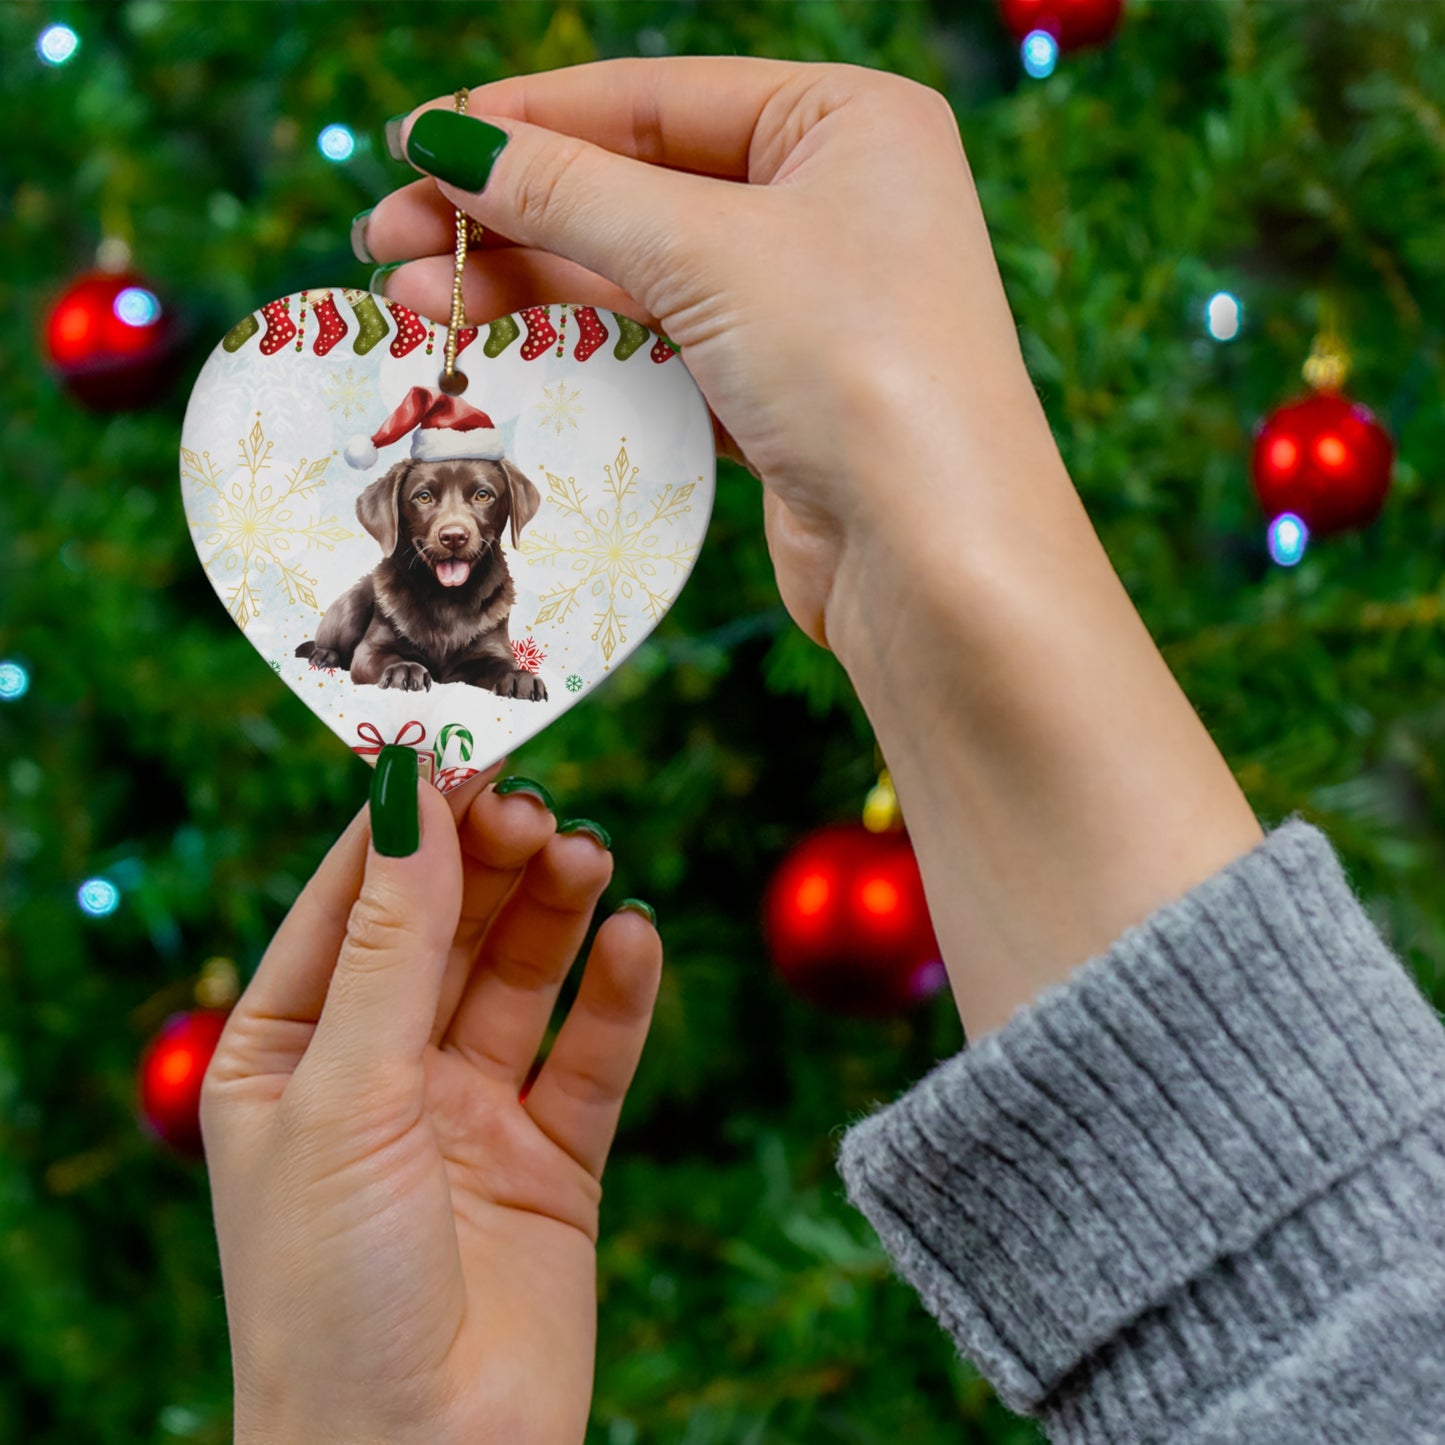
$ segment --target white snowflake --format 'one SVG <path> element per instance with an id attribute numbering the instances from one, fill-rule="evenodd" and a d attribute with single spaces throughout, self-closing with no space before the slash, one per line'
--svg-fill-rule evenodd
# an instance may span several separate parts
<path id="1" fill-rule="evenodd" d="M 543 395 L 548 400 L 537 404 L 537 410 L 543 413 L 543 425 L 552 425 L 557 435 L 561 435 L 567 426 L 577 429 L 576 415 L 585 410 L 578 402 L 581 389 L 569 393 L 565 383 L 559 381 L 555 388 L 543 386 Z"/>
<path id="2" fill-rule="evenodd" d="M 229 481 L 207 451 L 198 454 L 182 447 L 182 475 L 193 484 L 214 494 L 205 517 L 191 524 L 210 554 L 205 566 L 214 579 L 216 567 L 236 580 L 225 596 L 231 616 L 242 628 L 260 614 L 262 581 L 269 579 L 288 602 L 320 609 L 315 594 L 317 579 L 286 557 L 296 543 L 333 551 L 336 543 L 358 535 L 340 525 L 336 516 L 307 515 L 307 499 L 321 487 L 332 456 L 315 459 L 299 458 L 281 485 L 260 482 L 261 473 L 270 469 L 274 443 L 266 439 L 259 418 L 239 444 L 239 463 Z"/>
<path id="3" fill-rule="evenodd" d="M 328 410 L 341 410 L 343 418 L 349 419 L 353 413 L 360 414 L 367 410 L 369 404 L 374 404 L 375 394 L 374 378 L 369 375 L 356 376 L 352 365 L 348 364 L 343 372 L 331 373 L 324 385 L 324 390 L 329 400 Z"/>
<path id="4" fill-rule="evenodd" d="M 522 553 L 541 562 L 569 563 L 575 579 L 542 594 L 534 626 L 564 621 L 587 593 L 599 600 L 591 639 L 598 643 L 607 661 L 626 640 L 627 624 L 638 608 L 653 621 L 662 618 L 673 597 L 655 580 L 666 566 L 684 577 L 699 548 L 697 543 L 665 545 L 664 530 L 689 510 L 695 482 L 676 487 L 669 483 L 646 507 L 627 509 L 640 468 L 632 466 L 624 444 L 611 464 L 604 465 L 605 489 L 616 505 L 591 506 L 572 476 L 565 479 L 546 471 L 550 503 L 578 523 L 570 538 L 534 530 L 521 545 Z"/>

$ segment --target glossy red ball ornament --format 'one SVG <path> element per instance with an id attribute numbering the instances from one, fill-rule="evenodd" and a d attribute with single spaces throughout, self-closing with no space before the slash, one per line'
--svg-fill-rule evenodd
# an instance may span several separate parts
<path id="1" fill-rule="evenodd" d="M 97 271 L 81 276 L 64 291 L 49 312 L 44 331 L 47 358 L 75 399 L 96 410 L 119 410 L 142 406 L 153 400 L 173 377 L 177 355 L 175 320 L 145 279 L 128 272 Z"/>
<path id="2" fill-rule="evenodd" d="M 999 11 L 1003 22 L 1015 39 L 1021 42 L 1034 31 L 1043 30 L 1053 36 L 1062 52 L 1106 42 L 1116 30 L 1122 13 L 1124 0 L 999 0 Z"/>
<path id="3" fill-rule="evenodd" d="M 764 930 L 776 970 L 795 993 L 832 1011 L 859 1016 L 896 1015 L 936 993 L 946 982 L 915 856 L 903 831 L 874 833 L 859 824 L 839 824 L 811 833 L 786 857 L 770 883 L 764 903 Z"/>
<path id="4" fill-rule="evenodd" d="M 1288 511 L 1300 517 L 1314 536 L 1326 535 L 1368 525 L 1378 515 L 1389 489 L 1394 450 L 1390 436 L 1369 409 L 1334 392 L 1319 392 L 1277 408 L 1258 428 L 1251 457 L 1254 489 L 1265 514 L 1271 519 Z"/>
<path id="5" fill-rule="evenodd" d="M 180 1152 L 198 1158 L 204 1154 L 199 1117 L 201 1085 L 229 1014 L 227 1010 L 201 1009 L 172 1015 L 167 1019 L 142 1056 L 139 1068 L 139 1112 L 142 1123 L 150 1132 Z"/>

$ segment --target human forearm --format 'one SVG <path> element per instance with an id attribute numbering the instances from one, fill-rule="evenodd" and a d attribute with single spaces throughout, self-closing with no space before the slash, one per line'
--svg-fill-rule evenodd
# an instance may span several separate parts
<path id="1" fill-rule="evenodd" d="M 871 451 L 889 466 L 864 492 L 898 491 L 900 477 L 929 479 L 909 491 L 920 507 L 877 515 L 844 554 L 827 613 L 829 642 L 849 671 L 887 759 L 916 850 L 954 995 L 970 1038 L 987 1032 L 1160 906 L 1180 896 L 1259 841 L 1261 830 L 1226 764 L 1160 655 L 1098 542 L 1031 394 L 1001 395 L 989 432 L 940 437 L 937 426 L 911 428 L 912 440 Z"/>

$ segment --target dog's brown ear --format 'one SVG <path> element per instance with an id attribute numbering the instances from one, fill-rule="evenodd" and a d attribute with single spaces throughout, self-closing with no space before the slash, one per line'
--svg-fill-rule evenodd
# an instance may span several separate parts
<path id="1" fill-rule="evenodd" d="M 519 547 L 522 528 L 535 516 L 540 506 L 541 499 L 537 487 L 510 461 L 503 458 L 500 463 L 508 479 L 510 496 L 509 507 L 512 545 L 514 549 Z"/>
<path id="2" fill-rule="evenodd" d="M 399 528 L 398 500 L 400 489 L 412 465 L 409 459 L 395 464 L 384 474 L 369 485 L 358 498 L 356 505 L 356 516 L 365 530 L 377 540 L 385 556 L 390 556 L 396 547 Z"/>

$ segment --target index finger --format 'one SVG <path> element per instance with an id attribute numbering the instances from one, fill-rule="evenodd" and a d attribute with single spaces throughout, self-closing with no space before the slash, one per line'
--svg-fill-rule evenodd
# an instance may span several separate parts
<path id="1" fill-rule="evenodd" d="M 471 89 L 469 114 L 520 120 L 584 140 L 612 152 L 662 166 L 725 179 L 761 179 L 749 173 L 750 151 L 770 103 L 785 95 L 790 86 L 809 83 L 819 68 L 780 60 L 730 56 L 615 59 L 504 79 Z M 449 98 L 437 100 L 417 109 L 453 106 Z"/>

